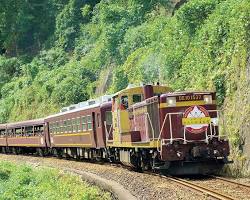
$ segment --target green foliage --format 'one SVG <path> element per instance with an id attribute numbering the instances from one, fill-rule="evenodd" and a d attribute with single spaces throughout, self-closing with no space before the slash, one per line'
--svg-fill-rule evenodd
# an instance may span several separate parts
<path id="1" fill-rule="evenodd" d="M 177 13 L 176 16 L 178 20 L 181 24 L 188 32 L 191 35 L 195 33 L 195 31 L 201 27 L 206 19 L 213 11 L 219 3 L 221 1 L 219 0 L 195 0 L 191 1 L 182 7 Z"/>
<path id="2" fill-rule="evenodd" d="M 55 16 L 58 10 L 57 3 L 60 4 L 60 0 L 54 1 L 50 0 L 32 1 L 12 0 L 8 1 L 2 0 L 0 2 L 1 5 L 0 10 L 0 41 L 3 43 L 0 43 L 0 47 L 6 49 L 6 53 L 11 56 L 16 55 L 24 54 L 28 51 L 32 54 L 37 52 L 43 45 L 43 44 L 53 33 L 55 25 Z"/>
<path id="3" fill-rule="evenodd" d="M 15 165 L 11 163 L 1 161 L 0 166 L 0 200 L 15 199 L 48 199 L 53 200 L 59 199 L 64 200 L 68 199 L 81 200 L 103 199 L 107 200 L 111 198 L 109 193 L 102 192 L 99 188 L 91 186 L 81 180 L 79 177 L 71 175 L 63 174 L 55 170 L 50 169 L 46 168 L 32 168 L 26 165 Z"/>
<path id="4" fill-rule="evenodd" d="M 241 145 L 243 136 L 246 132 L 250 117 L 249 110 L 250 87 L 247 78 L 248 62 L 250 47 L 250 4 L 248 0 L 190 0 L 184 4 L 171 16 L 173 6 L 169 0 L 156 0 L 152 1 L 134 0 L 94 0 L 68 0 L 43 0 L 39 5 L 34 1 L 13 1 L 9 2 L 1 1 L 0 16 L 0 50 L 6 54 L 0 57 L 0 122 L 12 121 L 40 117 L 57 112 L 60 107 L 79 102 L 106 92 L 115 92 L 126 87 L 128 83 L 150 83 L 158 81 L 171 87 L 176 90 L 217 90 L 218 105 L 225 111 L 227 131 L 231 138 L 231 142 L 236 148 Z M 243 112 L 237 112 L 241 108 Z"/>

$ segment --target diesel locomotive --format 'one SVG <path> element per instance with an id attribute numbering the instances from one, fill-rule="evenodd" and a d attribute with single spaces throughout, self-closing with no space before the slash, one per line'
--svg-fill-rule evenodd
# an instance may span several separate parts
<path id="1" fill-rule="evenodd" d="M 159 85 L 145 85 L 141 86 L 131 86 L 112 95 L 107 95 L 94 99 L 64 108 L 58 113 L 41 119 L 12 123 L 0 124 L 0 150 L 4 153 L 36 153 L 42 156 L 51 154 L 60 157 L 73 157 L 79 159 L 104 159 L 113 162 L 120 162 L 126 165 L 129 165 L 141 170 L 160 170 L 166 173 L 177 175 L 192 174 L 205 174 L 217 172 L 228 162 L 229 150 L 229 143 L 227 138 L 220 129 L 221 118 L 221 114 L 216 105 L 216 96 L 215 92 L 173 92 L 171 88 Z"/>

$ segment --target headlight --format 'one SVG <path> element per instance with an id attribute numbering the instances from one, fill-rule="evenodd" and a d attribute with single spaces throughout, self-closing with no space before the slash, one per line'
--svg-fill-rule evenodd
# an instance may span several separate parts
<path id="1" fill-rule="evenodd" d="M 167 106 L 174 107 L 172 106 L 176 106 L 176 97 L 167 97 Z"/>
<path id="2" fill-rule="evenodd" d="M 212 104 L 212 95 L 204 95 L 204 100 L 205 104 Z"/>

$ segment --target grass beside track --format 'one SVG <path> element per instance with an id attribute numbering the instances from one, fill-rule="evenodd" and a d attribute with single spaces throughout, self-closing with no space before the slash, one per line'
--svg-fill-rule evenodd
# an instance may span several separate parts
<path id="1" fill-rule="evenodd" d="M 97 187 L 88 185 L 87 183 L 81 180 L 79 176 L 71 175 L 63 173 L 57 170 L 43 167 L 34 167 L 22 164 L 14 164 L 9 162 L 1 161 L 0 164 L 0 200 L 17 200 L 21 199 L 38 200 L 64 200 L 68 199 L 73 200 L 110 200 L 111 198 L 110 193 L 104 192 Z"/>

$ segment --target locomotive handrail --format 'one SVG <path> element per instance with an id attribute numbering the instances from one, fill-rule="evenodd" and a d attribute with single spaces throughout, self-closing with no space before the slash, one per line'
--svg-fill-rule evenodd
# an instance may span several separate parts
<path id="1" fill-rule="evenodd" d="M 147 112 L 144 114 L 148 117 L 152 131 L 153 139 L 154 142 L 155 136 L 155 132 L 153 126 L 152 121 L 150 117 L 148 112 Z M 147 135 L 148 135 L 148 134 L 147 133 Z M 148 138 L 149 138 L 149 137 L 148 136 Z"/>
<path id="2" fill-rule="evenodd" d="M 181 112 L 177 112 L 175 113 L 168 113 L 165 115 L 163 123 L 161 128 L 160 133 L 158 137 L 157 144 L 157 151 L 160 152 L 161 152 L 160 148 L 159 147 L 159 142 L 161 138 L 161 135 L 163 131 L 163 129 L 165 125 L 168 114 L 169 115 L 171 119 L 171 115 L 176 114 L 184 114 Z M 171 145 L 172 144 L 172 140 L 173 136 L 172 133 L 173 135 L 172 130 L 172 125 L 169 126 L 171 126 L 170 133 L 171 138 L 170 141 Z M 162 145 L 162 139 L 161 141 L 161 147 Z"/>
<path id="3" fill-rule="evenodd" d="M 218 138 L 218 140 L 221 140 L 221 137 L 224 137 L 228 135 L 222 135 L 220 134 L 216 135 L 216 125 L 218 128 L 218 124 L 214 123 L 214 120 L 209 123 L 210 131 L 209 135 L 207 130 L 206 129 L 205 136 L 206 138 L 202 140 L 187 140 L 186 137 L 186 126 L 184 126 L 184 132 L 183 137 L 179 138 L 173 138 L 172 121 L 172 120 L 171 116 L 174 115 L 185 114 L 182 112 L 177 112 L 175 113 L 167 113 L 164 118 L 163 122 L 157 142 L 157 151 L 160 152 L 161 152 L 162 146 L 166 144 L 164 143 L 167 141 L 171 144 L 175 141 L 182 140 L 184 144 L 187 144 L 187 142 L 194 142 L 196 141 L 209 143 L 209 140 L 213 138 Z M 168 139 L 161 139 L 161 136 L 168 117 L 169 117 L 169 124 L 170 138 Z M 208 110 L 209 113 L 216 112 L 217 115 L 216 116 L 218 123 L 219 121 L 220 113 L 219 115 L 220 110 Z M 160 147 L 159 144 L 159 143 L 161 143 Z"/>

